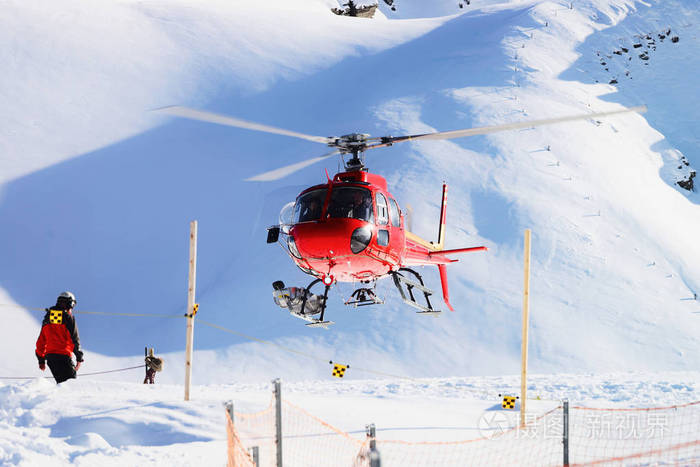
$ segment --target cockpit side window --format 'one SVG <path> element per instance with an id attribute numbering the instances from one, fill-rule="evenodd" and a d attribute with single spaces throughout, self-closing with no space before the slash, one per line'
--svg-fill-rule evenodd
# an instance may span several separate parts
<path id="1" fill-rule="evenodd" d="M 353 218 L 370 222 L 374 221 L 371 192 L 365 188 L 355 187 L 336 187 L 333 188 L 328 209 L 328 217 L 335 218 Z"/>
<path id="2" fill-rule="evenodd" d="M 387 224 L 389 219 L 388 208 L 387 204 L 386 199 L 383 194 L 376 192 L 377 214 L 377 223 L 381 225 Z"/>
<path id="3" fill-rule="evenodd" d="M 393 198 L 389 198 L 390 210 L 390 214 L 391 224 L 396 227 L 400 227 L 400 211 L 396 202 Z"/>
<path id="4" fill-rule="evenodd" d="M 319 220 L 321 216 L 323 206 L 327 193 L 327 189 L 323 188 L 305 193 L 298 198 L 294 207 L 293 217 L 292 219 L 293 223 L 305 222 Z"/>

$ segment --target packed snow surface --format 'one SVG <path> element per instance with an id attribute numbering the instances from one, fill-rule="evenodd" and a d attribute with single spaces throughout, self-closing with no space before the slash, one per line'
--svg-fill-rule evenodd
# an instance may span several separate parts
<path id="1" fill-rule="evenodd" d="M 257 412 L 269 406 L 272 395 L 270 383 L 251 384 L 247 383 L 199 386 L 194 388 L 190 401 L 184 402 L 182 386 L 72 380 L 58 386 L 46 379 L 0 386 L 0 461 L 2 465 L 41 466 L 64 465 L 163 465 L 225 465 L 226 443 L 224 402 L 233 401 L 236 412 L 246 413 Z M 499 391 L 512 394 L 519 390 L 519 378 L 514 377 L 466 378 L 399 380 L 312 381 L 281 384 L 284 398 L 359 440 L 365 437 L 365 424 L 374 423 L 380 440 L 437 441 L 467 440 L 489 435 L 479 423 L 484 415 L 500 404 Z M 528 387 L 532 398 L 529 406 L 533 414 L 542 414 L 556 406 L 561 398 L 569 397 L 579 405 L 598 407 L 643 407 L 673 405 L 699 399 L 698 373 L 664 373 L 658 374 L 623 373 L 602 375 L 534 375 Z"/>

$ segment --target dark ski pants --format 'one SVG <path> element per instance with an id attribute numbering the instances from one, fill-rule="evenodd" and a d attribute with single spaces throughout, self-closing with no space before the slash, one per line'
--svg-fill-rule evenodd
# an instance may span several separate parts
<path id="1" fill-rule="evenodd" d="M 50 370 L 57 383 L 60 383 L 72 378 L 76 378 L 76 373 L 71 356 L 56 354 L 46 354 L 46 360 Z"/>

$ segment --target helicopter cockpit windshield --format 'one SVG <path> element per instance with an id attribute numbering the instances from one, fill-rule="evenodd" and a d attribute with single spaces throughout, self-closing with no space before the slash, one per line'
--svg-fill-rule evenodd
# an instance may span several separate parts
<path id="1" fill-rule="evenodd" d="M 295 202 L 293 201 L 284 205 L 280 212 L 278 219 L 279 225 L 282 231 L 286 234 L 288 234 L 290 228 L 293 224 L 292 220 L 294 211 Z"/>
<path id="2" fill-rule="evenodd" d="M 328 217 L 335 218 L 352 218 L 374 223 L 371 192 L 365 188 L 355 187 L 334 187 L 332 192 L 328 210 Z"/>
<path id="3" fill-rule="evenodd" d="M 323 188 L 305 193 L 298 198 L 294 207 L 292 218 L 292 223 L 315 221 L 320 219 L 323 206 L 327 193 L 327 189 Z"/>

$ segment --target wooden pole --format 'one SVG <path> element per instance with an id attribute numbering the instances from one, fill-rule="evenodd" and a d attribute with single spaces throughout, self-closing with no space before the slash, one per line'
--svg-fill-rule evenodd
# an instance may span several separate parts
<path id="1" fill-rule="evenodd" d="M 193 339 L 194 319 L 195 311 L 196 267 L 197 245 L 197 220 L 190 222 L 190 242 L 189 265 L 188 295 L 187 300 L 187 324 L 186 347 L 185 390 L 185 394 L 184 401 L 190 400 L 190 390 L 192 366 Z"/>
<path id="2" fill-rule="evenodd" d="M 527 371 L 528 349 L 529 306 L 530 270 L 530 250 L 531 230 L 526 228 L 524 240 L 524 287 L 523 304 L 522 327 L 522 333 L 521 354 L 522 358 L 521 365 L 521 382 L 520 405 L 520 426 L 525 428 L 525 419 L 527 395 Z"/>

